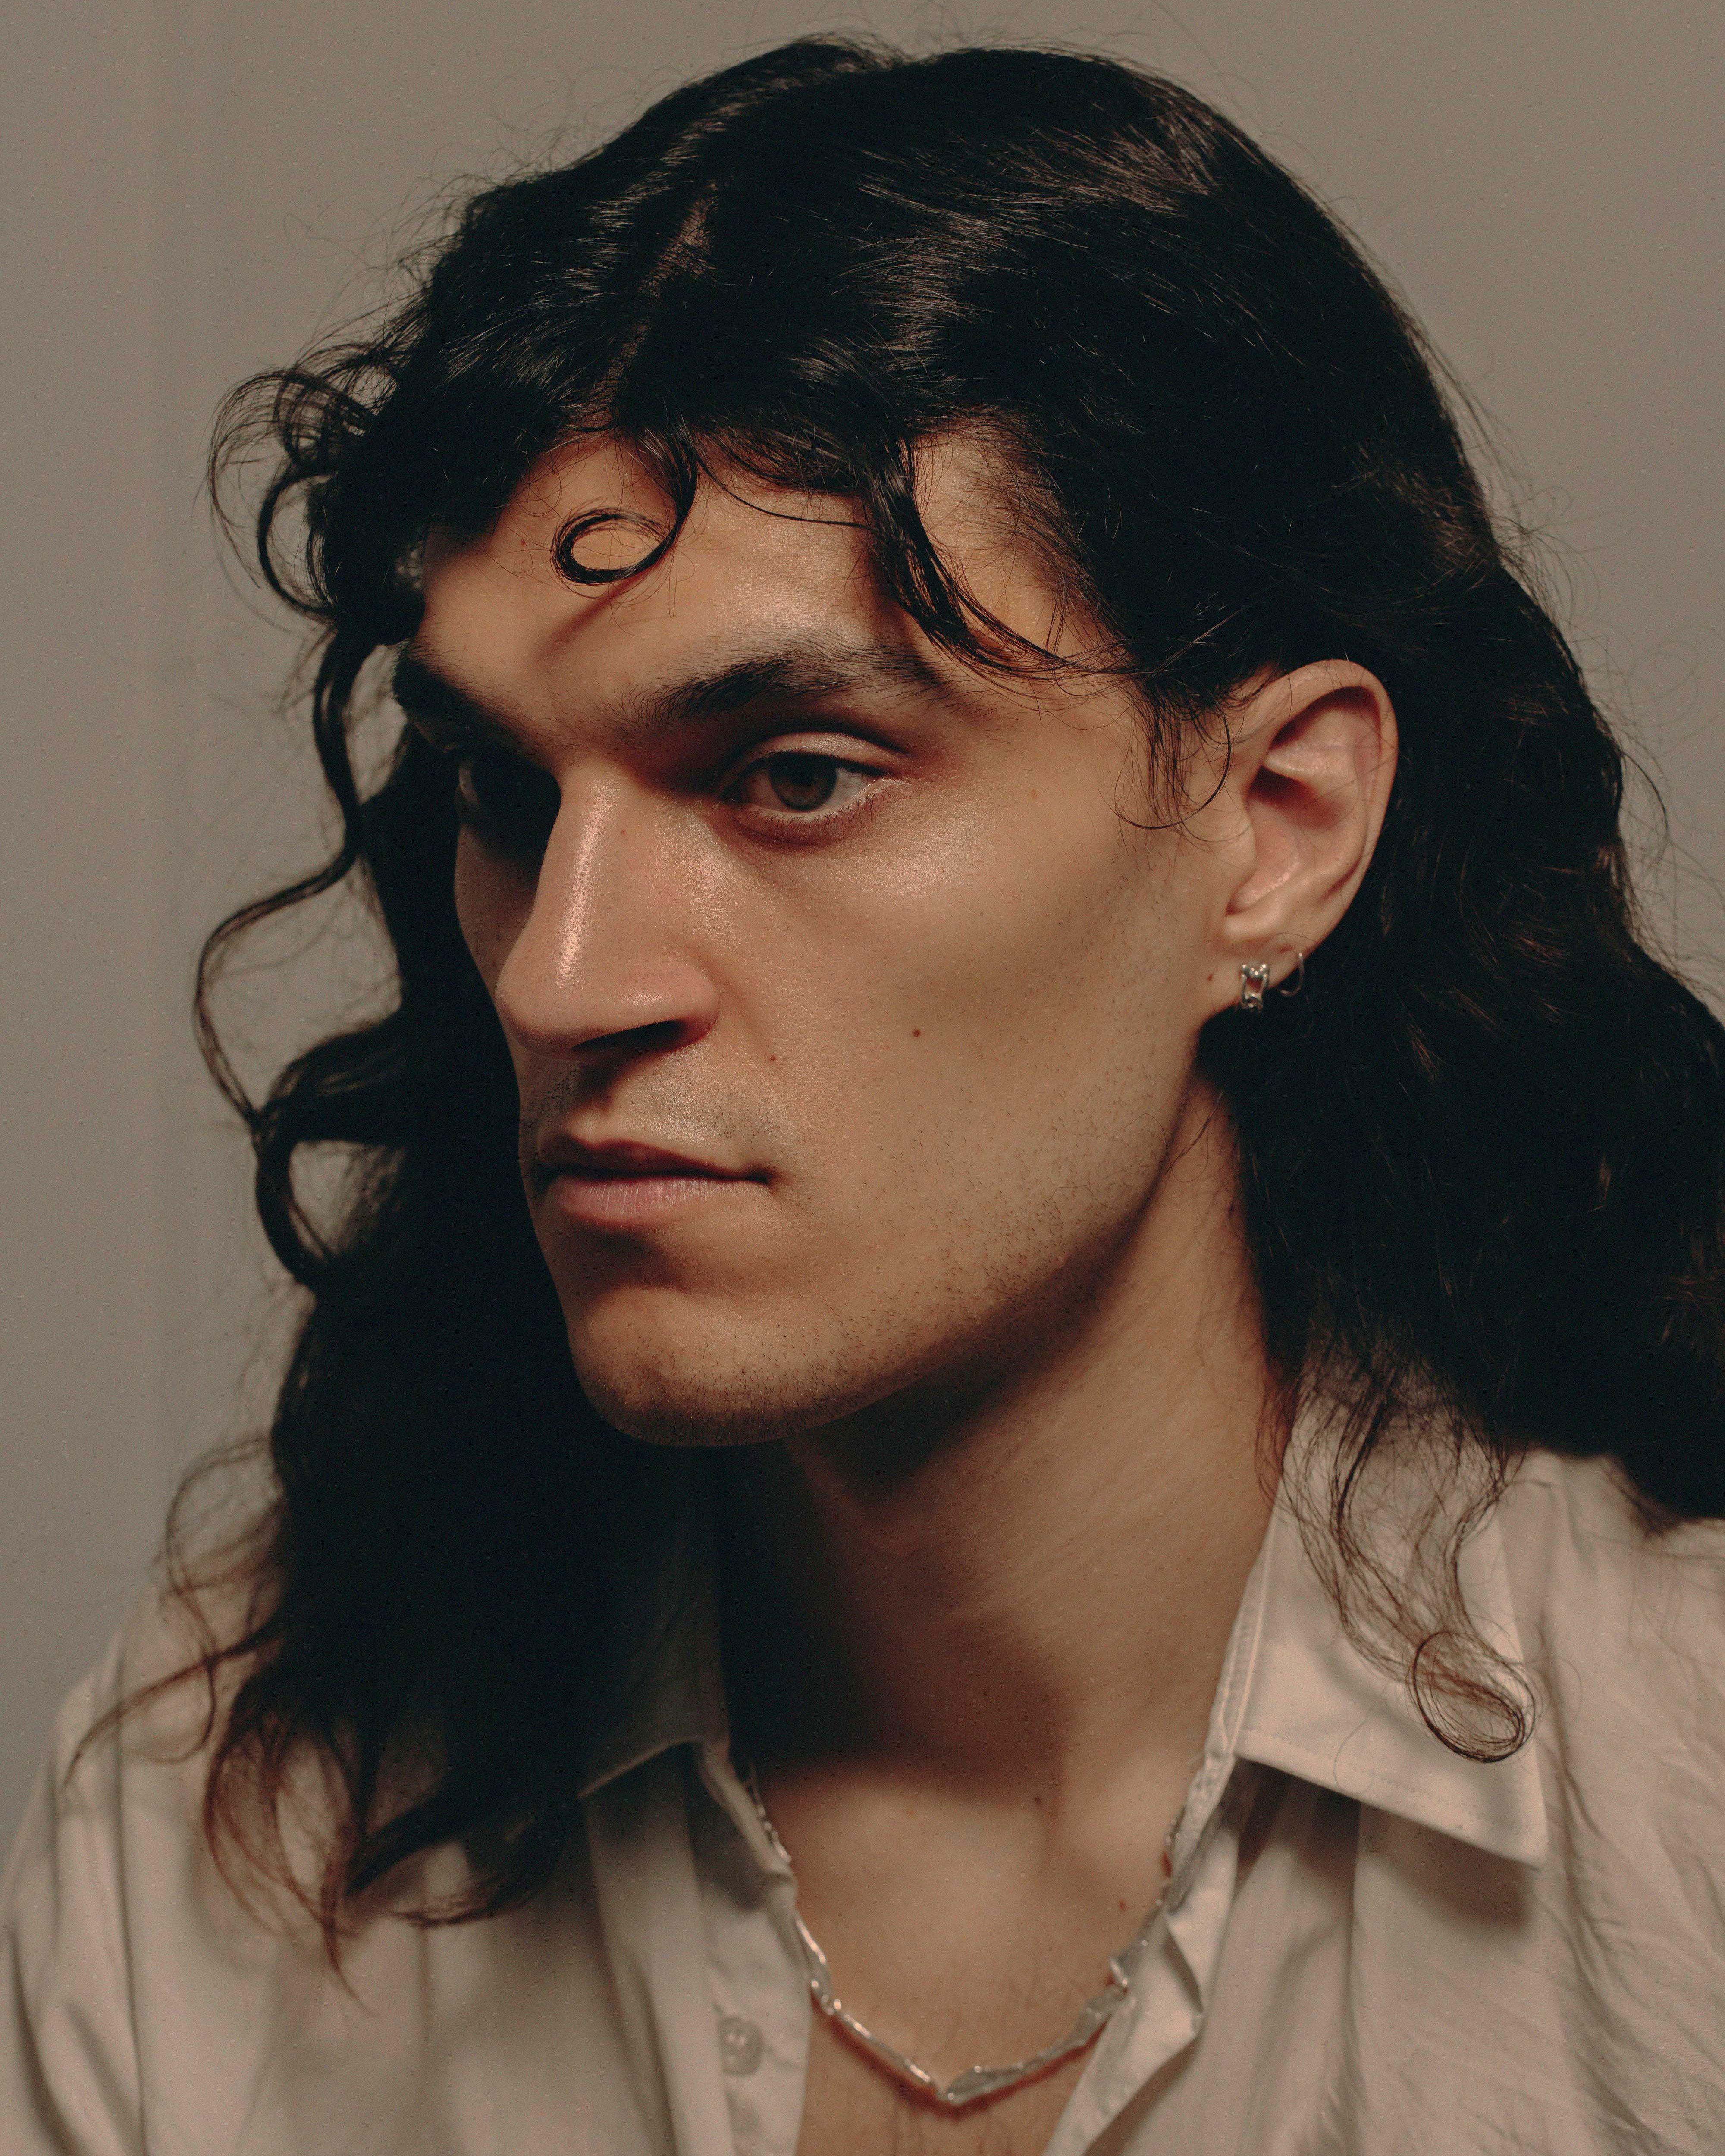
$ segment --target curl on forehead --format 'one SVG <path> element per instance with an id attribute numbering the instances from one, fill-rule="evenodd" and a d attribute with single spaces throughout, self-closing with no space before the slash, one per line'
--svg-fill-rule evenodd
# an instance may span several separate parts
<path id="1" fill-rule="evenodd" d="M 640 716 L 660 711 L 671 725 L 711 721 L 733 704 L 775 695 L 812 702 L 896 683 L 992 727 L 1018 711 L 1121 726 L 1136 743 L 1142 726 L 1122 669 L 1023 524 L 1017 490 L 992 444 L 956 434 L 928 446 L 917 464 L 917 510 L 931 545 L 976 618 L 1001 624 L 994 646 L 978 659 L 929 638 L 881 586 L 871 536 L 851 501 L 769 480 L 733 463 L 704 465 L 693 501 L 680 517 L 655 475 L 626 441 L 596 434 L 562 445 L 538 461 L 484 534 L 435 528 L 424 554 L 425 616 L 404 658 L 409 690 L 426 666 L 456 679 L 490 672 L 506 706 L 511 664 L 536 667 L 554 647 L 593 690 L 596 666 L 626 733 L 641 734 Z M 579 527 L 597 559 L 572 578 L 562 559 L 567 533 Z"/>
<path id="2" fill-rule="evenodd" d="M 689 673 L 704 698 L 716 683 L 782 681 L 783 695 L 842 694 L 846 685 L 896 679 L 981 718 L 1021 709 L 1118 732 L 1139 772 L 1134 801 L 1154 800 L 1158 817 L 1178 813 L 1181 800 L 1146 788 L 1159 767 L 1143 754 L 1154 718 L 1137 694 L 1132 667 L 1074 594 L 1074 579 L 1020 471 L 999 443 L 980 430 L 955 428 L 916 449 L 915 509 L 929 552 L 959 598 L 970 639 L 960 644 L 928 634 L 880 572 L 880 544 L 853 500 L 762 475 L 760 465 L 703 454 L 692 499 L 680 507 L 635 446 L 611 434 L 586 434 L 548 453 L 531 470 L 487 532 L 467 536 L 439 526 L 425 551 L 429 611 L 411 649 L 422 658 L 446 644 L 456 614 L 475 632 L 473 570 L 479 569 L 480 607 L 514 615 L 536 588 L 541 622 L 598 626 L 614 611 L 617 628 L 684 613 L 696 594 L 696 619 L 719 590 L 718 628 Z M 642 661 L 641 638 L 625 634 L 624 670 Z M 663 672 L 667 654 L 660 650 L 648 668 Z M 443 574 L 465 552 L 469 566 Z"/>
<path id="3" fill-rule="evenodd" d="M 1056 538 L 1058 512 L 1008 446 L 983 424 L 955 425 L 909 449 L 910 499 L 917 542 L 949 583 L 975 637 L 957 645 L 954 654 L 982 669 L 1130 673 L 1130 665 L 1091 615 L 1069 552 Z M 696 445 L 686 490 L 647 446 L 597 429 L 583 431 L 540 459 L 524 475 L 502 514 L 545 549 L 556 572 L 576 588 L 595 589 L 650 579 L 707 503 L 721 497 L 768 519 L 853 536 L 856 569 L 880 578 L 881 550 L 901 534 L 880 532 L 856 498 L 815 488 L 768 444 Z M 427 564 L 435 562 L 461 538 L 451 526 L 435 526 L 428 542 Z"/>

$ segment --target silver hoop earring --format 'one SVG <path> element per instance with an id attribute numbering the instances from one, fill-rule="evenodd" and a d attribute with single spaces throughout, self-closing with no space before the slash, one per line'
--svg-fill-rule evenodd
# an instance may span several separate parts
<path id="1" fill-rule="evenodd" d="M 1242 983 L 1240 1000 L 1240 1007 L 1247 1011 L 1261 1012 L 1265 1007 L 1264 998 L 1269 978 L 1269 967 L 1266 962 L 1245 962 L 1240 967 Z M 1305 953 L 1296 948 L 1296 968 L 1289 978 L 1278 985 L 1277 993 L 1290 997 L 1298 994 L 1303 987 L 1305 968 Z"/>

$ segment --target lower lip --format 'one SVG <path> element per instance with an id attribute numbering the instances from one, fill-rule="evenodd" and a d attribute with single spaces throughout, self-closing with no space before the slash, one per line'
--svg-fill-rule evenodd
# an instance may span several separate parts
<path id="1" fill-rule="evenodd" d="M 566 1219 L 588 1227 L 629 1228 L 665 1219 L 711 1202 L 716 1194 L 751 1187 L 754 1178 L 684 1176 L 593 1178 L 564 1172 L 553 1178 L 547 1188 L 548 1202 Z"/>

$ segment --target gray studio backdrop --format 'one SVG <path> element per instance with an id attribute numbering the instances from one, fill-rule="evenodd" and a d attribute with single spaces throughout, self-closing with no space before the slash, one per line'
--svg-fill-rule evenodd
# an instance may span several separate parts
<path id="1" fill-rule="evenodd" d="M 1189 0 L 1175 8 L 1042 4 L 1006 9 L 823 8 L 813 0 L 83 0 L 12 11 L 5 73 L 3 567 L 6 1340 L 0 1448 L 0 1836 L 8 1840 L 59 1700 L 141 1590 L 172 1483 L 195 1454 L 264 1415 L 289 1304 L 249 1213 L 246 1154 L 192 1049 L 187 999 L 194 948 L 220 912 L 317 855 L 326 840 L 303 722 L 272 707 L 294 639 L 219 560 L 198 490 L 206 430 L 223 389 L 380 295 L 379 271 L 461 182 L 614 128 L 681 77 L 813 28 L 863 28 L 918 46 L 974 38 L 1104 48 L 1175 73 L 1235 114 L 1337 205 L 1395 277 L 1497 426 L 1512 504 L 1551 534 L 1555 587 L 1594 675 L 1663 778 L 1676 842 L 1646 888 L 1714 1001 L 1725 935 L 1725 713 L 1719 445 L 1725 434 L 1721 264 L 1725 14 L 1715 0 Z M 339 905 L 262 944 L 288 967 L 243 971 L 222 1007 L 254 1091 L 278 1060 L 368 994 L 367 947 Z"/>

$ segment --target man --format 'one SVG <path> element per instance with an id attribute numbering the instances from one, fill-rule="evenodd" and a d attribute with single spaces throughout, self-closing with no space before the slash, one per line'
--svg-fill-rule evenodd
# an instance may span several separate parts
<path id="1" fill-rule="evenodd" d="M 1636 938 L 1617 830 L 1620 762 L 1560 636 L 1507 562 L 1413 330 L 1322 211 L 1195 99 L 1107 63 L 1008 51 L 911 63 L 824 41 L 791 47 L 675 95 L 590 160 L 483 195 L 399 319 L 240 396 L 227 444 L 260 419 L 280 459 L 259 528 L 265 572 L 324 631 L 314 716 L 345 844 L 306 895 L 362 863 L 400 968 L 397 1009 L 301 1058 L 250 1120 L 265 1227 L 310 1296 L 254 1518 L 181 1559 L 177 1603 L 144 1613 L 78 1695 L 11 1867 L 8 2145 L 84 2151 L 1123 2151 L 1713 2149 L 1725 2128 L 1725 1952 L 1714 1803 L 1721 1751 L 1720 1029 Z M 360 799 L 344 736 L 379 654 L 409 725 L 382 787 Z M 369 1163 L 327 1229 L 293 1195 L 295 1150 L 340 1140 Z"/>

